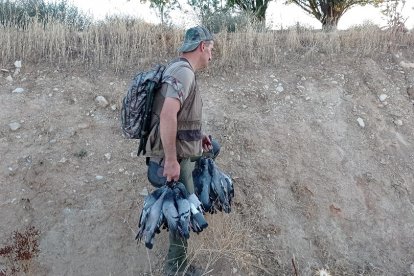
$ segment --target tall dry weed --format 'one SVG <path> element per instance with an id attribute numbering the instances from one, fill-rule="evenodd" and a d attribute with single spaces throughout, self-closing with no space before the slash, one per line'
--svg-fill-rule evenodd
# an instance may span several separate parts
<path id="1" fill-rule="evenodd" d="M 177 50 L 183 38 L 184 30 L 156 26 L 133 19 L 114 17 L 92 25 L 82 31 L 75 30 L 58 22 L 45 25 L 33 21 L 25 30 L 13 27 L 1 27 L 0 32 L 0 66 L 8 68 L 16 60 L 23 60 L 27 63 L 63 66 L 82 65 L 86 67 L 111 68 L 117 71 L 122 71 L 128 68 L 142 68 L 158 62 L 164 62 L 177 55 Z M 282 60 L 286 61 L 296 57 L 312 57 L 319 53 L 330 54 L 362 55 L 367 56 L 395 50 L 401 47 L 410 48 L 414 47 L 414 32 L 398 32 L 394 30 L 382 30 L 372 25 L 357 27 L 347 31 L 325 32 L 297 27 L 289 30 L 277 31 L 264 30 L 247 25 L 244 29 L 239 29 L 235 32 L 223 32 L 216 34 L 216 54 L 212 69 L 223 68 L 241 68 L 253 66 L 277 66 Z"/>

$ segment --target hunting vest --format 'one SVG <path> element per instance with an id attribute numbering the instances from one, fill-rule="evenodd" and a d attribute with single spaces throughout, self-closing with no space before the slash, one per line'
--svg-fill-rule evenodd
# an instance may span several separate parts
<path id="1" fill-rule="evenodd" d="M 160 90 L 155 93 L 151 122 L 151 129 L 146 146 L 146 157 L 164 157 L 164 152 L 161 140 L 160 131 L 160 114 L 164 103 L 167 86 L 171 86 L 180 93 L 179 89 L 181 84 L 170 73 L 174 67 L 186 67 L 191 69 L 192 81 L 187 98 L 183 102 L 180 110 L 177 115 L 177 133 L 176 144 L 177 158 L 186 158 L 198 156 L 202 155 L 202 101 L 194 73 L 189 63 L 185 59 L 181 58 L 170 63 L 164 73 L 163 78 L 163 84 Z"/>

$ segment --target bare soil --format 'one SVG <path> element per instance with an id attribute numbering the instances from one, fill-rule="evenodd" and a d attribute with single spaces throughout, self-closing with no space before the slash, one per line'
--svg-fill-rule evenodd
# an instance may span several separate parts
<path id="1" fill-rule="evenodd" d="M 414 68 L 400 66 L 401 61 L 414 63 L 414 56 L 407 49 L 407 53 L 381 54 L 375 58 L 320 55 L 311 59 L 295 58 L 275 68 L 264 67 L 245 69 L 241 71 L 205 72 L 198 77 L 204 101 L 205 130 L 221 142 L 222 150 L 217 160 L 218 165 L 233 177 L 236 193 L 234 208 L 232 214 L 207 216 L 212 226 L 221 221 L 236 221 L 248 229 L 245 243 L 252 247 L 250 264 L 224 256 L 207 269 L 206 259 L 201 255 L 195 260 L 210 275 L 296 275 L 312 275 L 323 267 L 333 275 L 414 275 L 414 91 Z M 33 226 L 41 232 L 38 239 L 40 252 L 27 265 L 27 275 L 159 275 L 167 246 L 167 235 L 164 231 L 156 237 L 155 249 L 148 251 L 134 240 L 138 218 L 143 199 L 142 192 L 154 190 L 146 179 L 145 159 L 136 156 L 137 142 L 123 138 L 120 131 L 119 114 L 120 103 L 133 74 L 133 69 L 118 76 L 109 71 L 86 71 L 81 68 L 56 68 L 39 65 L 24 65 L 22 69 L 12 82 L 6 80 L 7 72 L 0 77 L 0 207 L 0 248 L 11 244 L 13 232 Z M 211 238 L 212 230 L 190 237 L 190 243 L 200 243 Z M 98 95 L 104 96 L 110 104 L 104 108 L 99 106 L 95 100 Z M 0 269 L 9 273 L 10 263 L 0 256 Z M 14 122 L 20 123 L 20 128 L 14 131 L 8 125 Z M 25 89 L 24 93 L 11 93 L 17 86 Z M 365 127 L 359 126 L 358 117 L 364 121 Z M 379 99 L 382 94 L 388 95 L 384 102 Z"/>

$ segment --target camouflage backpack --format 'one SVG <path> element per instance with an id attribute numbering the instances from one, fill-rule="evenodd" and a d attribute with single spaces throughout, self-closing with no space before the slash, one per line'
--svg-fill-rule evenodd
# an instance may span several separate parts
<path id="1" fill-rule="evenodd" d="M 141 153 L 146 154 L 145 148 L 150 131 L 153 105 L 155 93 L 160 89 L 163 83 L 168 83 L 177 89 L 180 84 L 171 76 L 163 76 L 166 66 L 158 64 L 155 67 L 148 71 L 140 72 L 134 77 L 125 97 L 122 102 L 121 115 L 121 127 L 125 136 L 131 139 L 140 139 L 138 151 L 138 157 Z M 180 61 L 185 61 L 188 63 L 182 66 L 192 69 L 187 60 L 183 58 L 177 58 L 168 65 Z"/>
<path id="2" fill-rule="evenodd" d="M 145 155 L 145 146 L 150 129 L 153 102 L 155 93 L 161 86 L 162 75 L 166 67 L 163 65 L 157 65 L 149 71 L 138 73 L 134 78 L 122 102 L 121 115 L 121 126 L 124 134 L 127 138 L 136 139 L 140 139 L 138 153 L 139 156 L 142 151 Z"/>

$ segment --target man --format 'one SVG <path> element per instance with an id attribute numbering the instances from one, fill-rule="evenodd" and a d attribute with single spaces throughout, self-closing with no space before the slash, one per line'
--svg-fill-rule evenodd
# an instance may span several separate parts
<path id="1" fill-rule="evenodd" d="M 156 93 L 154 100 L 153 115 L 151 122 L 151 129 L 146 146 L 148 165 L 148 178 L 153 185 L 158 187 L 170 181 L 179 181 L 183 183 L 190 194 L 194 193 L 194 187 L 192 173 L 194 166 L 194 161 L 204 153 L 213 149 L 212 142 L 208 136 L 202 133 L 202 100 L 196 81 L 195 72 L 208 66 L 212 58 L 212 52 L 214 45 L 213 37 L 205 27 L 197 26 L 187 30 L 183 44 L 179 49 L 180 57 L 172 61 L 167 67 L 163 75 L 163 84 L 160 90 L 161 93 Z M 172 275 L 183 272 L 187 266 L 187 240 L 170 236 L 170 243 L 165 267 L 167 275 Z M 191 276 L 197 273 L 186 273 Z"/>

